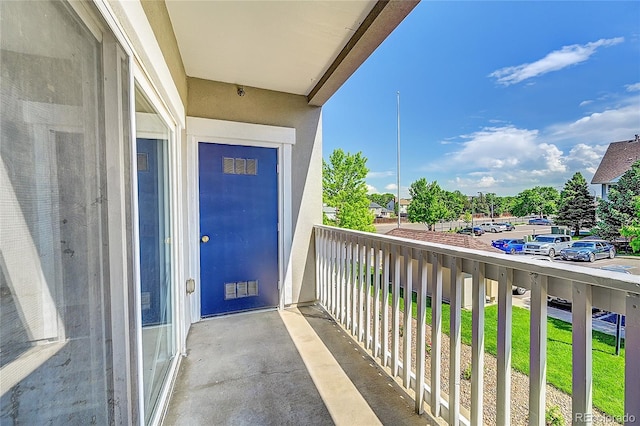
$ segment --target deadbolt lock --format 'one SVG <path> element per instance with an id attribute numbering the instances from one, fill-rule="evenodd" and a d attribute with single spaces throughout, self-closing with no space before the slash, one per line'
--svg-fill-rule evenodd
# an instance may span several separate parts
<path id="1" fill-rule="evenodd" d="M 203 243 L 207 243 L 209 240 L 209 236 L 205 235 L 201 237 L 201 242 Z"/>

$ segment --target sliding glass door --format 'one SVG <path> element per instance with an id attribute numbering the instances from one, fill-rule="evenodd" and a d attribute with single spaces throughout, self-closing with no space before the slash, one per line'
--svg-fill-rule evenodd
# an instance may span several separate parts
<path id="1" fill-rule="evenodd" d="M 172 361 L 176 353 L 172 287 L 171 236 L 170 179 L 169 144 L 172 138 L 171 132 L 154 107 L 138 86 L 136 86 L 136 146 L 137 162 L 140 271 L 140 307 L 142 327 L 143 382 L 145 421 L 148 423 L 153 413 Z"/>

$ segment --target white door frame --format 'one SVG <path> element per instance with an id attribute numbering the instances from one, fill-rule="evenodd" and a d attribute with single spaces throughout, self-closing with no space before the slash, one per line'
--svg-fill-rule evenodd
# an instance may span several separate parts
<path id="1" fill-rule="evenodd" d="M 279 309 L 292 302 L 292 280 L 290 264 L 292 237 L 291 188 L 292 148 L 295 143 L 295 129 L 291 128 L 191 117 L 187 117 L 188 183 L 189 216 L 188 241 L 190 257 L 189 268 L 196 282 L 195 291 L 189 297 L 191 316 L 191 322 L 198 322 L 201 318 L 200 242 L 200 237 L 198 142 L 273 148 L 277 148 L 278 174 L 278 237 Z"/>

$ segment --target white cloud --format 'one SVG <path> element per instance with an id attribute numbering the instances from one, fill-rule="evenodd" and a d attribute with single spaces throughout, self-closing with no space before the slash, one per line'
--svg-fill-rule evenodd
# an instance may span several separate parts
<path id="1" fill-rule="evenodd" d="M 640 96 L 636 96 L 627 100 L 628 103 L 617 108 L 608 109 L 601 112 L 594 112 L 570 123 L 561 123 L 551 126 L 545 131 L 549 136 L 550 140 L 554 141 L 573 140 L 579 140 L 583 143 L 598 144 L 630 139 L 640 131 Z"/>
<path id="2" fill-rule="evenodd" d="M 376 187 L 375 187 L 371 185 L 367 184 L 367 192 L 370 194 L 380 193 L 379 192 Z"/>
<path id="3" fill-rule="evenodd" d="M 640 81 L 639 83 L 631 84 L 625 86 L 626 90 L 629 92 L 631 92 L 640 91 Z"/>
<path id="4" fill-rule="evenodd" d="M 556 71 L 578 64 L 587 60 L 601 47 L 609 47 L 620 43 L 624 41 L 623 36 L 609 39 L 602 39 L 582 45 L 576 44 L 562 47 L 561 49 L 551 52 L 543 58 L 531 63 L 527 63 L 515 66 L 504 67 L 493 72 L 488 76 L 496 78 L 498 83 L 506 86 L 519 83 L 526 80 L 551 72 Z"/>
<path id="5" fill-rule="evenodd" d="M 554 145 L 545 143 L 543 143 L 538 146 L 543 152 L 543 156 L 546 161 L 546 170 L 550 172 L 562 172 L 566 171 L 566 167 L 563 160 L 563 152 Z"/>
<path id="6" fill-rule="evenodd" d="M 385 186 L 384 189 L 388 191 L 392 191 L 397 190 L 397 185 L 392 183 Z"/>
<path id="7" fill-rule="evenodd" d="M 366 177 L 372 179 L 377 178 L 381 178 L 386 177 L 393 176 L 396 174 L 392 171 L 387 171 L 375 172 L 369 171 Z"/>
<path id="8" fill-rule="evenodd" d="M 582 101 L 579 105 L 581 107 L 588 105 L 594 102 L 592 101 L 594 100 L 584 100 L 586 101 Z"/>

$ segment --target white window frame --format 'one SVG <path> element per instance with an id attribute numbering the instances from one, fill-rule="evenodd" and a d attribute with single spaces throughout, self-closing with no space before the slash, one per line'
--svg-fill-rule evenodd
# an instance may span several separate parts
<path id="1" fill-rule="evenodd" d="M 296 140 L 295 128 L 281 127 L 194 117 L 187 117 L 187 150 L 189 205 L 192 209 L 189 215 L 189 249 L 192 254 L 190 268 L 197 277 L 195 291 L 189 297 L 192 324 L 201 320 L 200 235 L 199 177 L 198 142 L 273 148 L 277 148 L 278 174 L 278 238 L 279 308 L 283 309 L 285 305 L 292 303 L 292 272 L 291 257 L 292 235 L 291 187 L 292 165 L 292 148 Z"/>
<path id="2" fill-rule="evenodd" d="M 135 112 L 135 89 L 136 85 L 143 92 L 156 111 L 157 115 L 169 131 L 168 148 L 169 162 L 168 179 L 171 186 L 169 192 L 169 208 L 171 216 L 170 227 L 171 287 L 173 328 L 174 356 L 166 376 L 168 379 L 164 384 L 156 403 L 157 408 L 150 420 L 151 425 L 160 424 L 169 401 L 175 378 L 180 364 L 184 329 L 183 322 L 184 293 L 182 289 L 183 275 L 183 254 L 179 247 L 182 236 L 182 210 L 178 208 L 181 182 L 179 173 L 181 161 L 178 139 L 180 127 L 166 108 L 142 68 L 136 62 L 133 67 L 131 91 L 133 132 L 131 157 L 134 163 L 132 167 L 133 215 L 133 239 L 135 243 L 135 285 L 136 309 L 137 353 L 138 372 L 143 372 L 142 314 L 141 305 L 139 226 L 138 219 L 139 215 L 137 187 L 136 140 L 138 136 L 162 138 L 166 136 L 160 129 L 153 127 L 158 125 L 151 120 L 140 120 L 146 117 Z M 138 374 L 138 400 L 141 424 L 145 418 L 143 374 Z"/>

